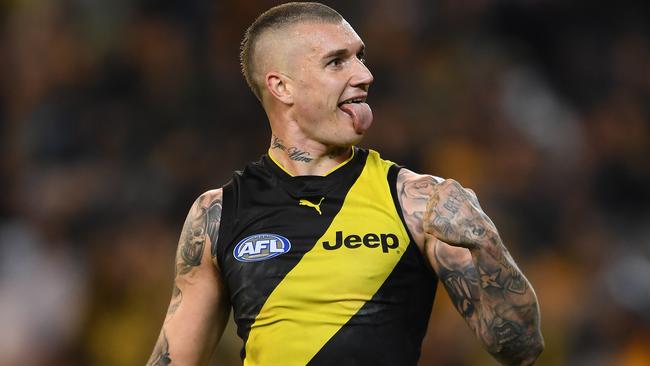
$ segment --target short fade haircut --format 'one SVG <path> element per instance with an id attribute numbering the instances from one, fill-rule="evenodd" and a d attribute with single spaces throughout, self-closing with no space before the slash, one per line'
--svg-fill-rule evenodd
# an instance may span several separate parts
<path id="1" fill-rule="evenodd" d="M 292 25 L 307 21 L 327 23 L 338 23 L 344 21 L 343 17 L 333 9 L 320 3 L 312 2 L 291 2 L 285 4 L 279 5 L 272 8 L 261 14 L 248 28 L 241 43 L 240 62 L 243 75 L 248 85 L 258 99 L 261 101 L 261 86 L 257 84 L 253 77 L 254 71 L 256 66 L 254 60 L 256 44 L 262 34 L 269 30 L 276 29 L 280 29 Z"/>

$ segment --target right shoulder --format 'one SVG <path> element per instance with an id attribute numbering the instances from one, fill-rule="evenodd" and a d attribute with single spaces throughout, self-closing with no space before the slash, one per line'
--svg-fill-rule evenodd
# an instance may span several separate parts
<path id="1" fill-rule="evenodd" d="M 194 207 L 201 208 L 208 208 L 212 206 L 217 202 L 221 203 L 223 199 L 223 188 L 209 190 L 203 193 L 198 197 L 194 203 Z"/>
<path id="2" fill-rule="evenodd" d="M 208 244 L 207 248 L 210 248 L 211 256 L 214 262 L 222 214 L 223 200 L 223 188 L 219 188 L 206 191 L 197 197 L 189 211 L 183 230 L 186 238 L 196 237 L 195 241 L 199 241 Z"/>
<path id="3" fill-rule="evenodd" d="M 206 228 L 206 232 L 211 244 L 213 257 L 218 237 L 220 224 L 221 222 L 223 202 L 223 188 L 219 188 L 204 192 L 197 200 L 197 202 L 205 213 Z"/>

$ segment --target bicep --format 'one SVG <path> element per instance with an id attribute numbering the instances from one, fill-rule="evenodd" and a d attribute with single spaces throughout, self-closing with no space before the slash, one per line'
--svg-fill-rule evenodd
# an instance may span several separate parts
<path id="1" fill-rule="evenodd" d="M 225 327 L 230 307 L 227 293 L 220 274 L 212 263 L 209 248 L 210 241 L 206 239 L 206 245 L 203 249 L 199 264 L 186 274 L 176 276 L 172 298 L 165 322 L 164 330 L 168 339 L 170 354 L 173 360 L 183 360 L 189 363 L 201 361 L 207 361 L 214 349 Z"/>
<path id="2" fill-rule="evenodd" d="M 427 236 L 425 248 L 426 257 L 446 290 L 452 303 L 456 309 L 473 331 L 477 332 L 479 318 L 478 316 L 479 296 L 478 292 L 479 278 L 469 250 L 465 248 L 452 246 L 440 241 L 432 236 Z"/>
<path id="3" fill-rule="evenodd" d="M 185 364 L 195 364 L 207 362 L 225 327 L 230 308 L 227 292 L 220 274 L 211 258 L 211 243 L 217 240 L 222 196 L 220 190 L 208 192 L 199 197 L 190 210 L 183 227 L 178 246 L 176 256 L 174 285 L 171 300 L 159 339 L 149 364 L 166 364 L 170 362 Z"/>
<path id="4" fill-rule="evenodd" d="M 421 251 L 445 288 L 454 306 L 468 324 L 475 332 L 478 328 L 478 319 L 477 308 L 479 303 L 478 290 L 478 276 L 469 250 L 464 248 L 451 246 L 424 232 L 424 222 L 423 222 L 429 201 L 434 194 L 434 187 L 444 180 L 438 177 L 417 174 L 406 169 L 402 169 L 398 175 L 397 184 L 397 192 L 403 215 L 408 228 Z"/>

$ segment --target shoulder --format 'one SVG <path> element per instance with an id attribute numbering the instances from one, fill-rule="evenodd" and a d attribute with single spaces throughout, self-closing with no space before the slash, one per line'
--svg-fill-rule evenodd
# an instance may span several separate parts
<path id="1" fill-rule="evenodd" d="M 193 209 L 204 223 L 206 232 L 211 242 L 215 245 L 218 235 L 218 229 L 220 225 L 223 203 L 223 191 L 222 187 L 217 189 L 209 190 L 200 195 L 195 202 Z"/>
<path id="2" fill-rule="evenodd" d="M 182 247 L 189 247 L 199 242 L 202 248 L 192 251 L 196 253 L 203 252 L 203 247 L 210 251 L 214 264 L 217 265 L 214 259 L 221 221 L 223 202 L 223 189 L 219 188 L 207 191 L 198 196 L 190 209 L 184 225 L 183 234 L 181 241 Z M 197 258 L 195 260 L 200 262 L 201 255 L 197 254 Z"/>
<path id="3" fill-rule="evenodd" d="M 428 199 L 433 192 L 433 187 L 438 184 L 444 181 L 444 179 L 436 176 L 424 174 L 419 174 L 403 167 L 399 172 L 397 178 L 397 191 L 401 202 L 402 199 Z"/>
<path id="4" fill-rule="evenodd" d="M 407 169 L 403 168 L 398 173 L 396 185 L 396 193 L 405 222 L 413 238 L 422 250 L 425 240 L 423 220 L 430 197 L 433 195 L 435 186 L 443 181 L 443 179 L 435 176 L 423 174 L 419 174 Z"/>
<path id="5" fill-rule="evenodd" d="M 207 191 L 200 195 L 195 201 L 190 210 L 185 223 L 186 229 L 190 231 L 188 234 L 197 235 L 198 232 L 201 235 L 207 235 L 210 240 L 214 243 L 216 240 L 220 223 L 223 204 L 223 189 L 221 188 Z"/>
<path id="6" fill-rule="evenodd" d="M 223 188 L 209 190 L 201 194 L 195 201 L 194 206 L 198 208 L 208 208 L 214 205 L 215 201 L 221 203 L 223 198 Z"/>
<path id="7" fill-rule="evenodd" d="M 201 233 L 210 232 L 211 226 L 217 225 L 220 220 L 223 203 L 223 189 L 220 188 L 207 191 L 200 195 L 194 202 L 190 209 L 185 223 L 186 227 L 196 230 L 200 230 Z"/>

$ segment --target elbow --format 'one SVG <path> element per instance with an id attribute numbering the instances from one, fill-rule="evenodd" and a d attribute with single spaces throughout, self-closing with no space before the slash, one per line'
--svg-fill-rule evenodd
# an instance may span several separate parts
<path id="1" fill-rule="evenodd" d="M 523 366 L 533 365 L 544 350 L 545 346 L 543 339 L 540 336 L 538 341 L 530 345 L 529 349 L 521 360 L 514 365 Z"/>
<path id="2" fill-rule="evenodd" d="M 540 333 L 539 335 L 530 339 L 526 342 L 519 343 L 517 347 L 504 347 L 498 352 L 492 354 L 498 361 L 504 365 L 519 366 L 527 366 L 534 365 L 539 356 L 543 351 L 545 347 L 545 343 Z"/>
<path id="3" fill-rule="evenodd" d="M 534 346 L 534 357 L 532 361 L 534 362 L 539 356 L 543 351 L 545 348 L 545 343 L 543 338 L 540 333 L 538 340 Z"/>

